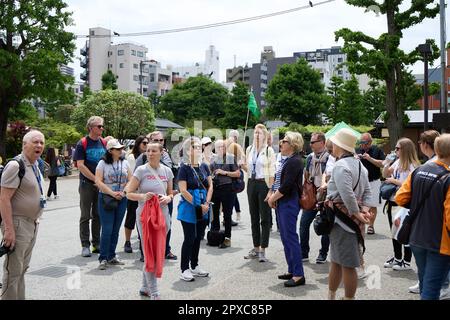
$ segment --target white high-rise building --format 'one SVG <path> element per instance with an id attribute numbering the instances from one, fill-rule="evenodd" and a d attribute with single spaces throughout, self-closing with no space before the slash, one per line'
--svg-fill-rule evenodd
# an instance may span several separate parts
<path id="1" fill-rule="evenodd" d="M 90 28 L 89 31 L 90 38 L 86 43 L 85 47 L 80 50 L 81 55 L 85 57 L 80 61 L 80 66 L 86 69 L 81 75 L 81 79 L 86 81 L 91 90 L 97 91 L 102 89 L 102 83 L 101 79 L 104 73 L 110 70 L 117 76 L 117 85 L 120 90 L 141 93 L 141 85 L 140 78 L 141 74 L 140 65 L 142 61 L 146 60 L 146 55 L 148 50 L 145 46 L 130 42 L 114 45 L 111 42 L 111 31 L 104 28 Z M 147 93 L 149 70 L 143 63 L 142 74 L 142 88 L 143 94 Z"/>
<path id="2" fill-rule="evenodd" d="M 174 67 L 173 71 L 179 74 L 179 76 L 183 78 L 187 78 L 195 76 L 202 74 L 209 77 L 218 83 L 220 83 L 220 62 L 219 53 L 212 44 L 205 52 L 205 60 L 203 64 L 198 62 L 191 66 Z"/>

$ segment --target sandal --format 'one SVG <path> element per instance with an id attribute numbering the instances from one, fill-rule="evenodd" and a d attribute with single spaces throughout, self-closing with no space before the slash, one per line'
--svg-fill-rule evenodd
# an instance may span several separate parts
<path id="1" fill-rule="evenodd" d="M 177 260 L 177 256 L 175 255 L 171 252 L 170 252 L 166 255 L 166 259 L 171 260 Z"/>
<path id="2" fill-rule="evenodd" d="M 368 226 L 367 230 L 367 234 L 371 235 L 375 234 L 374 227 L 372 226 Z"/>

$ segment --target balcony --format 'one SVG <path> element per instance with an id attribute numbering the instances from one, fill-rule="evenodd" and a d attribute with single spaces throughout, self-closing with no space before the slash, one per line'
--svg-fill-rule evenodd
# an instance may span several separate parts
<path id="1" fill-rule="evenodd" d="M 89 72 L 88 74 L 87 70 L 84 71 L 84 72 L 80 74 L 80 78 L 84 81 L 87 81 L 88 79 Z"/>
<path id="2" fill-rule="evenodd" d="M 80 49 L 80 54 L 83 56 L 87 56 L 89 52 L 89 47 L 87 46 L 87 42 L 84 47 Z"/>
<path id="3" fill-rule="evenodd" d="M 81 60 L 80 61 L 80 67 L 85 68 L 87 68 L 88 64 L 88 59 L 89 58 L 85 57 Z"/>

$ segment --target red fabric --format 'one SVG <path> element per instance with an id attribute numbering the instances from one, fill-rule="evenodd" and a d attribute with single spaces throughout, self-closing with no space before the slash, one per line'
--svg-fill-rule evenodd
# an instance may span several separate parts
<path id="1" fill-rule="evenodd" d="M 146 201 L 141 215 L 142 231 L 143 233 L 142 238 L 145 263 L 145 271 L 155 273 L 157 278 L 161 278 L 165 257 L 166 235 L 166 225 L 164 216 L 160 207 L 158 196 L 153 196 L 150 200 Z"/>

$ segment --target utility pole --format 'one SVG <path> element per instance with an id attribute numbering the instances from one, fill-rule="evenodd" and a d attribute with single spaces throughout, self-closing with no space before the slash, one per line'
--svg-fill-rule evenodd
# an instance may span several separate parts
<path id="1" fill-rule="evenodd" d="M 447 84 L 446 77 L 446 32 L 445 25 L 446 27 L 445 8 L 445 0 L 440 0 L 440 38 L 441 42 L 440 46 L 441 50 L 440 55 L 441 53 L 441 73 L 442 71 L 441 77 L 440 100 L 440 113 L 448 113 L 448 106 L 447 108 L 448 103 L 446 97 Z"/>
<path id="2" fill-rule="evenodd" d="M 424 130 L 425 132 L 428 128 L 428 94 L 428 77 L 429 79 L 428 70 L 428 59 L 431 55 L 433 51 L 431 46 L 429 43 L 425 43 L 418 46 L 418 51 L 423 55 L 424 59 L 424 90 L 423 88 L 424 94 Z"/>

